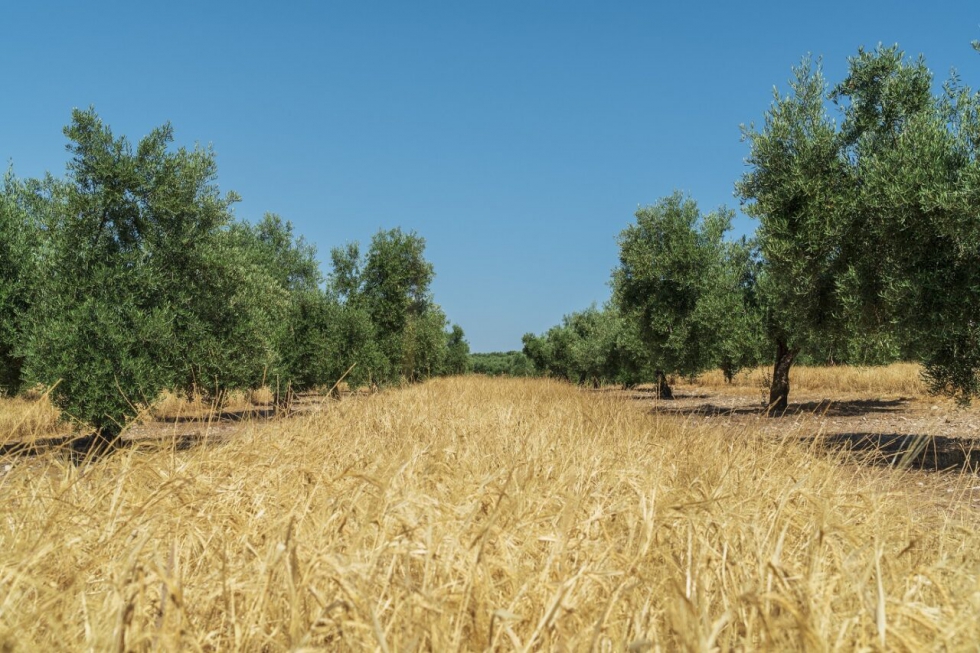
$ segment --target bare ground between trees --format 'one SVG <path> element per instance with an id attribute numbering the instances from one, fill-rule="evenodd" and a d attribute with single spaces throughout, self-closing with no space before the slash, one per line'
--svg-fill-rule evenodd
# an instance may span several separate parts
<path id="1" fill-rule="evenodd" d="M 980 469 L 980 406 L 962 407 L 951 401 L 936 398 L 866 393 L 850 393 L 835 395 L 810 391 L 792 392 L 788 411 L 780 416 L 767 416 L 764 390 L 743 387 L 718 388 L 689 384 L 679 384 L 674 387 L 675 400 L 657 400 L 655 391 L 644 389 L 622 391 L 630 398 L 647 405 L 653 414 L 674 416 L 696 423 L 730 426 L 734 429 L 751 428 L 776 437 L 796 437 L 828 448 L 850 450 L 860 461 L 930 470 Z"/>
<path id="2" fill-rule="evenodd" d="M 314 393 L 308 393 L 297 397 L 286 413 L 278 412 L 273 404 L 254 404 L 247 407 L 224 410 L 191 410 L 184 413 L 159 417 L 131 425 L 123 431 L 117 444 L 121 447 L 129 447 L 147 444 L 172 443 L 179 451 L 200 445 L 224 443 L 238 434 L 247 423 L 254 421 L 266 421 L 315 412 L 323 402 L 334 401 L 331 397 Z M 33 456 L 55 449 L 63 449 L 84 458 L 90 436 L 66 427 L 63 432 L 28 438 L 12 438 L 0 444 L 0 455 Z M 361 393 L 344 393 L 349 397 L 357 396 Z"/>

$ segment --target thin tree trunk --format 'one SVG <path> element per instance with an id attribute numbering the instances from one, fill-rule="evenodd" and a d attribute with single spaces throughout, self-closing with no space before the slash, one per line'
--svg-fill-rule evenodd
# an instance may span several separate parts
<path id="1" fill-rule="evenodd" d="M 658 399 L 673 400 L 674 398 L 671 387 L 669 385 L 665 374 L 662 370 L 658 370 L 655 372 L 657 384 Z"/>
<path id="2" fill-rule="evenodd" d="M 275 407 L 274 411 L 277 416 L 284 417 L 288 417 L 291 411 L 294 397 L 294 393 L 291 385 L 287 385 L 286 389 L 279 392 L 275 399 Z"/>
<path id="3" fill-rule="evenodd" d="M 788 406 L 788 398 L 790 387 L 789 373 L 793 362 L 799 350 L 790 348 L 783 339 L 779 339 L 777 343 L 775 360 L 771 384 L 768 410 L 770 414 L 780 414 L 785 412 Z"/>

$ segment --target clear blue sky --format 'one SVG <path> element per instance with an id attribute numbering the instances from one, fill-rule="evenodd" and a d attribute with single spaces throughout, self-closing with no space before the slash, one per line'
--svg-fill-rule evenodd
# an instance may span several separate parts
<path id="1" fill-rule="evenodd" d="M 940 79 L 955 66 L 967 84 L 980 87 L 980 57 L 969 46 L 980 35 L 980 2 L 688 2 L 312 2 L 61 2 L 8 0 L 0 13 L 0 159 L 12 163 L 17 176 L 63 175 L 66 157 L 62 132 L 72 108 L 93 105 L 115 132 L 136 141 L 159 123 L 172 122 L 178 145 L 212 144 L 217 154 L 221 188 L 242 194 L 237 217 L 254 221 L 266 212 L 278 212 L 318 247 L 323 262 L 332 248 L 399 225 L 427 239 L 427 258 L 436 266 L 435 298 L 465 330 L 474 351 L 519 349 L 522 333 L 543 331 L 570 312 L 607 299 L 609 274 L 617 261 L 616 236 L 638 208 L 678 189 L 689 192 L 705 210 L 724 204 L 737 208 L 732 184 L 743 173 L 747 146 L 740 141 L 740 123 L 760 122 L 775 85 L 784 90 L 791 68 L 808 52 L 821 55 L 830 81 L 839 80 L 857 47 L 899 43 L 908 54 L 922 54 Z M 738 217 L 736 232 L 753 232 L 753 221 Z"/>

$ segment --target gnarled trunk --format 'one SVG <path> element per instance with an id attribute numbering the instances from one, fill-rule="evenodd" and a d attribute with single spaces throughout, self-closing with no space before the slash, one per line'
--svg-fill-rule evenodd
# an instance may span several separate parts
<path id="1" fill-rule="evenodd" d="M 675 399 L 665 374 L 662 370 L 658 370 L 655 372 L 657 385 L 657 395 L 659 399 L 671 400 Z"/>
<path id="2" fill-rule="evenodd" d="M 728 362 L 723 362 L 721 368 L 726 384 L 732 384 L 734 380 L 735 372 L 734 365 Z"/>
<path id="3" fill-rule="evenodd" d="M 775 361 L 771 383 L 768 410 L 769 414 L 781 414 L 788 408 L 788 396 L 790 388 L 789 373 L 793 362 L 799 350 L 791 347 L 782 339 L 778 339 L 777 343 Z"/>

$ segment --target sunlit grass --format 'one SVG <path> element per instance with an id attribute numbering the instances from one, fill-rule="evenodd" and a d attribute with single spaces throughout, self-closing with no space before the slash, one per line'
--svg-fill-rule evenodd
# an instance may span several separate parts
<path id="1" fill-rule="evenodd" d="M 0 396 L 0 445 L 7 443 L 25 443 L 68 435 L 81 428 L 63 416 L 51 402 L 44 388 L 30 390 L 16 397 Z M 189 397 L 166 391 L 141 413 L 138 422 L 145 423 L 159 420 L 170 421 L 183 419 L 209 421 L 226 412 L 241 413 L 258 408 L 268 407 L 273 401 L 273 393 L 267 388 L 261 388 L 249 392 L 235 391 L 214 399 L 197 394 Z"/>
<path id="2" fill-rule="evenodd" d="M 58 454 L 0 460 L 0 649 L 24 650 L 540 650 L 973 650 L 980 639 L 980 524 L 971 506 L 975 476 L 909 476 L 910 472 L 854 467 L 829 458 L 789 433 L 770 439 L 751 431 L 701 427 L 681 418 L 650 414 L 641 403 L 543 380 L 471 379 L 440 379 L 420 386 L 324 405 L 318 412 L 279 421 L 246 423 L 239 438 L 180 451 L 158 444 L 123 450 L 107 459 L 76 467 Z M 953 491 L 937 491 L 940 480 Z"/>
<path id="3" fill-rule="evenodd" d="M 915 364 L 898 363 L 881 367 L 855 367 L 851 366 L 821 367 L 794 366 L 791 373 L 792 392 L 819 392 L 829 396 L 848 394 L 876 394 L 924 398 L 929 395 L 921 379 L 921 367 Z M 267 408 L 274 402 L 274 394 L 269 388 L 263 387 L 249 392 L 235 391 L 217 398 L 206 397 L 200 394 L 187 396 L 167 391 L 163 392 L 142 415 L 140 421 L 187 419 L 209 420 L 224 412 L 242 413 L 259 408 Z M 27 441 L 64 435 L 72 430 L 71 420 L 62 420 L 57 410 L 46 397 L 42 387 L 15 397 L 0 397 L 0 444 L 5 441 Z M 694 385 L 721 392 L 755 392 L 765 396 L 771 371 L 767 366 L 741 371 L 729 385 L 720 370 L 703 373 L 694 381 Z M 342 383 L 342 394 L 349 393 Z"/>
<path id="4" fill-rule="evenodd" d="M 267 386 L 250 391 L 232 391 L 217 397 L 208 397 L 198 393 L 186 396 L 165 390 L 150 406 L 144 419 L 168 420 L 179 419 L 207 419 L 223 412 L 242 412 L 271 404 L 275 398 L 272 392 Z"/>
<path id="5" fill-rule="evenodd" d="M 0 397 L 0 445 L 13 441 L 22 442 L 29 442 L 57 435 L 71 430 L 70 426 L 61 421 L 60 412 L 51 403 L 42 390 L 26 392 L 24 396 Z"/>
<path id="6" fill-rule="evenodd" d="M 929 393 L 921 378 L 922 369 L 920 365 L 911 363 L 896 363 L 890 365 L 873 367 L 851 366 L 793 366 L 790 374 L 791 392 L 822 392 L 834 395 L 856 393 L 887 394 L 921 398 Z M 731 384 L 727 383 L 720 370 L 710 371 L 697 377 L 695 384 L 706 388 L 740 390 L 757 390 L 767 388 L 771 377 L 772 367 L 761 367 L 745 370 L 736 375 Z"/>

